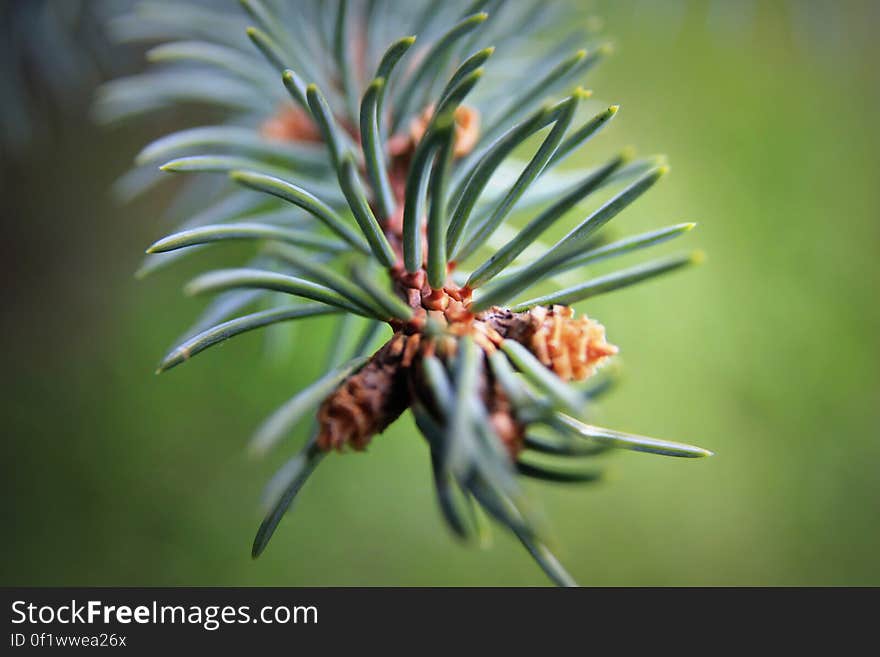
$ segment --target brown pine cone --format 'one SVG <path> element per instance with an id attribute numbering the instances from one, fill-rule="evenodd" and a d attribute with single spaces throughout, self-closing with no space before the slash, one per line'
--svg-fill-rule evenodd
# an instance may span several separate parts
<path id="1" fill-rule="evenodd" d="M 317 415 L 320 428 L 317 444 L 323 450 L 335 449 L 341 451 L 347 444 L 360 452 L 365 449 L 373 435 L 380 433 L 399 416 L 409 405 L 409 398 L 406 382 L 406 371 L 402 364 L 405 355 L 407 339 L 404 335 L 398 334 L 371 357 L 369 361 L 357 372 L 348 377 L 322 404 Z"/>

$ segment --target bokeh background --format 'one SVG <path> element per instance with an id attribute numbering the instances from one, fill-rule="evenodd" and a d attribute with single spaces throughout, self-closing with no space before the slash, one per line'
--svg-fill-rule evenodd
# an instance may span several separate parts
<path id="1" fill-rule="evenodd" d="M 598 412 L 607 426 L 696 443 L 716 451 L 712 459 L 692 461 L 621 452 L 607 459 L 610 481 L 584 488 L 529 485 L 554 531 L 559 556 L 581 583 L 592 585 L 879 585 L 880 545 L 880 185 L 878 181 L 878 5 L 871 2 L 731 2 L 682 1 L 577 3 L 574 21 L 601 15 L 617 50 L 588 80 L 598 101 L 621 103 L 614 125 L 584 150 L 583 159 L 597 161 L 625 145 L 669 155 L 673 174 L 617 220 L 621 234 L 691 219 L 701 225 L 684 239 L 708 252 L 706 265 L 580 305 L 601 320 L 622 350 L 624 381 Z M 243 442 L 262 417 L 318 374 L 329 331 L 319 319 L 290 334 L 290 349 L 269 359 L 260 334 L 242 336 L 159 378 L 152 373 L 159 358 L 205 303 L 184 298 L 179 287 L 195 272 L 228 259 L 233 250 L 221 250 L 141 282 L 132 278 L 144 248 L 167 229 L 161 218 L 173 185 L 130 205 L 116 205 L 107 190 L 142 145 L 174 124 L 151 123 L 106 130 L 90 124 L 87 105 L 43 100 L 52 121 L 30 148 L 3 154 L 2 327 L 4 362 L 0 583 L 7 585 L 544 585 L 544 576 L 515 541 L 498 531 L 489 550 L 455 546 L 436 512 L 425 445 L 407 418 L 374 442 L 368 454 L 329 458 L 310 481 L 263 556 L 254 563 L 248 549 L 261 515 L 258 496 L 265 480 L 297 443 L 263 463 L 246 458 Z"/>

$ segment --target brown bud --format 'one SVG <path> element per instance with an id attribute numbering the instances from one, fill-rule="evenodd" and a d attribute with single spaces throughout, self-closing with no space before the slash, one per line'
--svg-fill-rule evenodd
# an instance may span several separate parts
<path id="1" fill-rule="evenodd" d="M 322 138 L 321 134 L 311 117 L 299 107 L 291 105 L 284 105 L 277 111 L 275 115 L 265 120 L 261 126 L 260 131 L 262 136 L 271 140 L 298 142 L 320 142 Z"/>
<path id="2" fill-rule="evenodd" d="M 359 451 L 365 449 L 373 435 L 380 433 L 400 415 L 410 404 L 402 362 L 404 358 L 412 358 L 407 349 L 410 338 L 399 334 L 384 346 L 357 372 L 346 379 L 322 404 L 317 415 L 320 428 L 317 444 L 323 450 L 337 449 L 341 451 L 346 445 Z"/>
<path id="3" fill-rule="evenodd" d="M 455 141 L 453 153 L 454 157 L 460 158 L 470 153 L 475 146 L 479 138 L 480 119 L 479 112 L 474 108 L 463 105 L 456 108 L 454 116 L 455 122 Z M 430 104 L 420 116 L 413 120 L 410 126 L 410 135 L 413 145 L 417 145 L 422 138 L 434 113 L 434 105 Z"/>
<path id="4" fill-rule="evenodd" d="M 604 326 L 584 315 L 575 320 L 573 309 L 567 306 L 556 305 L 549 309 L 542 307 L 533 308 L 529 313 L 535 328 L 526 344 L 542 363 L 552 370 L 563 380 L 584 380 L 593 374 L 595 370 L 604 360 L 618 352 L 617 347 L 606 342 Z"/>

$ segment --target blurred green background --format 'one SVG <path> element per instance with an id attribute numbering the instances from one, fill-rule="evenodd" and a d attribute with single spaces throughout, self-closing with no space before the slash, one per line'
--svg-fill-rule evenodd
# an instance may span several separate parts
<path id="1" fill-rule="evenodd" d="M 691 219 L 700 223 L 684 245 L 706 250 L 706 265 L 580 305 L 580 309 L 601 320 L 622 351 L 625 380 L 601 406 L 601 423 L 624 430 L 697 443 L 717 453 L 699 462 L 620 452 L 607 459 L 612 478 L 592 487 L 529 486 L 554 531 L 559 556 L 581 583 L 589 585 L 880 585 L 880 311 L 880 186 L 878 182 L 878 47 L 870 41 L 880 15 L 874 3 L 605 2 L 578 10 L 578 21 L 600 14 L 617 52 L 588 80 L 598 102 L 622 104 L 613 126 L 583 151 L 592 163 L 628 144 L 669 155 L 673 174 L 615 222 L 620 235 Z M 321 320 L 300 326 L 288 358 L 269 363 L 260 334 L 246 335 L 158 378 L 151 373 L 164 350 L 196 316 L 203 302 L 182 297 L 180 284 L 211 263 L 228 262 L 229 250 L 218 251 L 139 283 L 132 278 L 144 247 L 168 228 L 158 220 L 171 188 L 122 208 L 106 192 L 141 145 L 170 124 L 99 130 L 73 111 L 47 145 L 3 166 L 3 251 L 4 431 L 1 584 L 18 585 L 544 585 L 547 580 L 515 541 L 497 531 L 490 550 L 461 548 L 450 538 L 435 508 L 426 448 L 407 418 L 374 442 L 367 455 L 333 456 L 322 465 L 258 562 L 248 554 L 260 517 L 260 487 L 296 443 L 266 462 L 251 461 L 243 451 L 244 439 L 263 417 L 318 373 L 329 330 Z"/>

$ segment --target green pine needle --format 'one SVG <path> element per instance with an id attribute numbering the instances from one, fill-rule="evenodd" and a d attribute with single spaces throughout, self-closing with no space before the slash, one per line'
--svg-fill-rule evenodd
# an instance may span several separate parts
<path id="1" fill-rule="evenodd" d="M 593 426 L 584 423 L 560 412 L 553 423 L 554 426 L 573 435 L 588 439 L 591 443 L 617 448 L 675 457 L 696 458 L 711 456 L 713 452 L 690 445 L 629 434 Z"/>
<path id="2" fill-rule="evenodd" d="M 516 368 L 536 386 L 551 398 L 559 408 L 577 414 L 583 410 L 583 400 L 576 390 L 561 380 L 532 354 L 528 349 L 518 342 L 508 339 L 501 342 L 501 348 Z"/>
<path id="3" fill-rule="evenodd" d="M 404 239 L 404 262 L 408 272 L 416 272 L 421 266 L 421 220 L 424 204 L 424 198 L 429 180 L 428 173 L 432 160 L 444 141 L 444 133 L 454 122 L 454 111 L 482 77 L 482 70 L 478 69 L 465 77 L 451 92 L 434 114 L 426 127 L 422 138 L 414 153 L 406 182 L 403 225 Z"/>
<path id="4" fill-rule="evenodd" d="M 399 39 L 391 44 L 382 57 L 378 66 L 374 79 L 391 80 L 391 75 L 397 64 L 403 56 L 412 46 L 416 40 L 416 36 L 408 36 Z M 382 123 L 384 104 L 384 100 L 388 86 L 383 86 L 378 95 L 376 113 L 379 118 L 380 129 L 382 127 Z"/>
<path id="5" fill-rule="evenodd" d="M 365 293 L 372 297 L 385 313 L 384 318 L 389 319 L 397 319 L 403 321 L 407 321 L 413 317 L 413 310 L 387 288 L 379 285 L 374 275 L 369 272 L 363 267 L 355 266 L 351 271 L 354 282 L 363 289 Z"/>
<path id="6" fill-rule="evenodd" d="M 163 171 L 177 173 L 226 173 L 238 169 L 257 171 L 266 175 L 284 175 L 288 172 L 284 168 L 249 158 L 221 155 L 200 155 L 176 158 L 162 165 L 158 168 Z"/>
<path id="7" fill-rule="evenodd" d="M 295 170 L 311 173 L 327 172 L 327 164 L 321 149 L 303 144 L 285 143 L 267 140 L 251 129 L 223 125 L 192 128 L 169 134 L 158 139 L 144 147 L 134 160 L 140 165 L 150 164 L 180 152 L 195 148 L 220 148 L 261 158 L 281 160 Z"/>
<path id="8" fill-rule="evenodd" d="M 600 480 L 602 476 L 601 470 L 582 470 L 578 471 L 555 468 L 549 468 L 545 466 L 522 461 L 518 461 L 516 466 L 519 473 L 528 477 L 539 480 L 548 482 L 565 483 L 592 483 Z"/>
<path id="9" fill-rule="evenodd" d="M 487 220 L 482 223 L 470 239 L 468 248 L 460 253 L 459 257 L 464 259 L 481 245 L 492 235 L 527 189 L 541 174 L 566 133 L 580 101 L 587 94 L 582 90 L 578 90 L 557 108 L 557 117 L 551 130 L 529 163 Z M 478 269 L 470 278 L 467 285 L 475 289 L 492 275 Z M 553 211 L 558 214 L 563 213 L 558 207 L 564 208 L 563 200 L 553 206 Z"/>
<path id="10" fill-rule="evenodd" d="M 250 27 L 246 30 L 247 35 L 263 55 L 276 70 L 281 71 L 289 67 L 287 56 L 281 48 L 268 34 L 256 27 Z"/>
<path id="11" fill-rule="evenodd" d="M 175 347 L 164 357 L 157 370 L 157 374 L 168 370 L 184 362 L 205 349 L 242 333 L 281 322 L 339 312 L 340 310 L 331 306 L 314 304 L 275 308 L 233 319 L 203 331 Z"/>
<path id="12" fill-rule="evenodd" d="M 594 456 L 610 449 L 607 445 L 600 445 L 592 444 L 586 441 L 572 439 L 568 436 L 563 440 L 532 434 L 527 434 L 524 439 L 524 448 L 543 454 L 578 457 Z"/>
<path id="13" fill-rule="evenodd" d="M 307 112 L 311 112 L 307 96 L 307 86 L 300 76 L 294 71 L 290 69 L 285 69 L 282 74 L 282 81 L 286 89 L 295 102 Z"/>
<path id="14" fill-rule="evenodd" d="M 624 288 L 692 264 L 700 264 L 704 258 L 703 253 L 698 251 L 691 254 L 661 259 L 586 281 L 581 284 L 550 294 L 513 305 L 511 309 L 515 312 L 520 312 L 539 305 L 548 306 L 557 304 L 564 305 L 571 305 L 579 301 L 611 291 Z"/>
<path id="15" fill-rule="evenodd" d="M 392 130 L 396 132 L 402 119 L 408 116 L 413 98 L 417 95 L 416 90 L 431 74 L 434 68 L 439 62 L 444 61 L 444 56 L 455 44 L 460 39 L 483 23 L 489 16 L 485 13 L 478 13 L 464 19 L 439 38 L 436 42 L 421 59 L 415 70 L 411 72 L 410 76 L 398 96 L 400 106 L 397 110 L 396 118 L 392 125 Z"/>
<path id="16" fill-rule="evenodd" d="M 455 398 L 446 432 L 444 450 L 442 461 L 444 469 L 459 477 L 465 476 L 470 445 L 476 441 L 475 430 L 471 409 L 470 400 L 478 394 L 477 390 L 479 365 L 477 348 L 472 339 L 467 336 L 458 341 L 458 356 L 456 361 L 453 384 Z"/>
<path id="17" fill-rule="evenodd" d="M 329 266 L 315 260 L 312 255 L 289 245 L 274 243 L 266 247 L 265 252 L 282 260 L 293 267 L 297 272 L 315 282 L 325 286 L 341 295 L 377 319 L 387 320 L 398 316 L 394 314 L 387 314 L 384 305 L 368 292 L 345 276 Z M 404 305 L 405 310 L 409 309 Z"/>
<path id="18" fill-rule="evenodd" d="M 337 14 L 334 31 L 333 46 L 337 69 L 340 77 L 350 119 L 354 121 L 357 114 L 357 93 L 355 89 L 354 74 L 350 63 L 351 59 L 348 50 L 349 37 L 348 22 L 348 0 L 339 0 L 339 8 Z"/>
<path id="19" fill-rule="evenodd" d="M 438 290 L 443 288 L 446 282 L 447 270 L 446 239 L 447 218 L 446 209 L 446 196 L 447 184 L 452 163 L 455 135 L 454 115 L 448 115 L 442 126 L 437 128 L 437 139 L 439 143 L 434 165 L 429 182 L 430 204 L 427 222 L 427 241 L 428 247 L 427 270 L 428 282 L 432 289 Z"/>
<path id="20" fill-rule="evenodd" d="M 370 246 L 355 232 L 348 225 L 332 208 L 304 189 L 285 180 L 273 176 L 246 170 L 232 170 L 230 174 L 231 179 L 246 187 L 265 192 L 289 202 L 305 210 L 322 222 L 331 230 L 360 251 L 364 253 L 370 253 Z"/>
<path id="21" fill-rule="evenodd" d="M 340 186 L 353 214 L 376 259 L 386 267 L 394 266 L 396 256 L 390 245 L 386 236 L 373 213 L 366 198 L 352 155 L 348 153 L 340 162 L 339 177 Z"/>
<path id="22" fill-rule="evenodd" d="M 282 518 L 288 511 L 294 499 L 325 455 L 313 445 L 310 445 L 288 463 L 283 473 L 288 481 L 288 485 L 272 506 L 268 514 L 259 527 L 252 546 L 252 558 L 256 559 L 262 554 Z"/>
<path id="23" fill-rule="evenodd" d="M 308 248 L 333 252 L 344 252 L 348 247 L 344 243 L 319 236 L 310 231 L 289 229 L 279 226 L 255 223 L 233 223 L 203 226 L 179 232 L 159 240 L 146 249 L 147 254 L 168 252 L 191 246 L 229 240 L 276 240 Z"/>
<path id="24" fill-rule="evenodd" d="M 563 161 L 566 157 L 579 148 L 597 134 L 615 117 L 619 110 L 619 105 L 614 105 L 595 116 L 569 135 L 559 146 L 554 153 L 547 165 L 548 170 Z"/>
<path id="25" fill-rule="evenodd" d="M 555 276 L 569 270 L 587 266 L 611 258 L 623 255 L 660 244 L 683 235 L 693 229 L 697 225 L 691 222 L 671 226 L 656 230 L 638 234 L 608 243 L 601 243 L 586 249 L 580 254 L 562 263 L 549 272 L 549 276 Z M 510 267 L 505 271 L 505 275 L 516 275 L 527 266 L 521 267 Z M 499 277 L 499 282 L 504 277 Z"/>
<path id="26" fill-rule="evenodd" d="M 255 269 L 241 268 L 234 268 L 205 272 L 194 279 L 184 288 L 188 295 L 197 295 L 221 292 L 233 289 L 255 289 L 272 290 L 298 296 L 339 308 L 352 313 L 369 317 L 374 315 L 327 287 L 297 277 Z"/>
<path id="27" fill-rule="evenodd" d="M 647 173 L 591 214 L 540 258 L 518 274 L 485 291 L 474 303 L 475 309 L 484 309 L 496 304 L 503 303 L 522 290 L 531 285 L 568 260 L 576 256 L 587 238 L 604 225 L 656 183 L 669 170 L 664 165 Z M 542 224 L 545 220 L 546 213 L 532 222 L 534 231 L 525 230 L 507 247 L 499 250 L 506 255 L 495 258 L 509 262 L 512 258 L 507 254 L 521 252 L 522 242 L 543 231 Z M 581 191 L 591 191 L 595 188 L 592 175 L 584 181 Z M 574 205 L 573 195 L 569 195 L 561 205 L 554 206 L 554 208 Z M 623 160 L 622 156 L 606 166 L 618 168 Z M 553 221 L 557 217 L 551 214 L 549 221 Z M 604 168 L 606 178 L 610 171 Z"/>
<path id="28" fill-rule="evenodd" d="M 376 78 L 368 86 L 362 101 L 360 111 L 360 128 L 364 158 L 368 176 L 376 195 L 377 201 L 384 217 L 389 217 L 393 215 L 396 204 L 388 177 L 387 168 L 378 122 L 378 101 L 385 87 L 385 78 Z"/>
<path id="29" fill-rule="evenodd" d="M 490 47 L 479 51 L 467 58 L 451 76 L 444 89 L 439 96 L 438 105 L 442 107 L 453 91 L 466 78 L 471 74 L 481 68 L 484 64 L 494 52 L 495 47 Z"/>
<path id="30" fill-rule="evenodd" d="M 314 82 L 306 86 L 306 98 L 309 109 L 318 126 L 328 150 L 333 168 L 340 172 L 343 157 L 348 153 L 348 144 L 350 140 L 340 129 L 326 99 Z"/>
<path id="31" fill-rule="evenodd" d="M 447 249 L 454 259 L 458 259 L 461 241 L 465 234 L 473 210 L 481 194 L 500 165 L 513 151 L 529 137 L 549 124 L 555 117 L 554 107 L 547 105 L 540 109 L 527 119 L 512 128 L 494 143 L 490 149 L 463 175 L 462 180 L 452 194 L 450 202 L 454 208 L 447 233 Z"/>
<path id="32" fill-rule="evenodd" d="M 512 117 L 514 117 L 523 106 L 527 106 L 529 102 L 540 98 L 555 86 L 565 83 L 576 75 L 584 73 L 600 59 L 608 53 L 608 47 L 600 47 L 595 51 L 588 54 L 586 50 L 580 50 L 560 62 L 541 78 L 514 96 L 504 109 L 486 129 L 486 137 L 490 138 L 499 133 Z"/>

